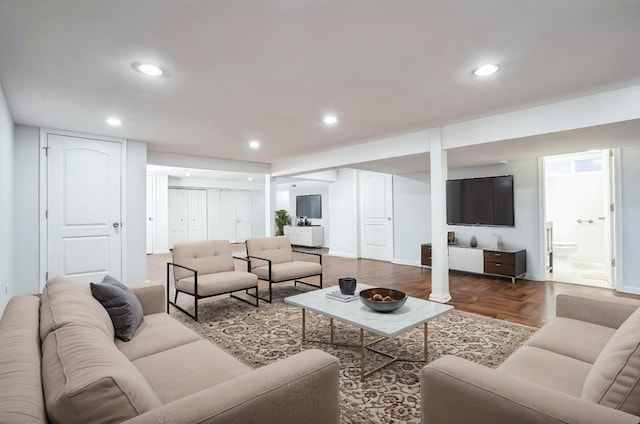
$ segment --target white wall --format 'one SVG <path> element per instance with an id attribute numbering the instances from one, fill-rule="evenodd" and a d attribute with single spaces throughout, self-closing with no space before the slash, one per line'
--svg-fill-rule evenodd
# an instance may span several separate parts
<path id="1" fill-rule="evenodd" d="M 14 213 L 14 266 L 20 276 L 15 285 L 13 294 L 38 293 L 40 276 L 39 231 L 40 220 L 39 215 L 39 161 L 40 153 L 39 128 L 26 126 L 16 125 L 14 136 L 14 201 L 13 209 Z"/>
<path id="2" fill-rule="evenodd" d="M 350 169 L 338 170 L 338 178 L 336 182 L 332 183 L 328 186 L 328 198 L 330 225 L 325 230 L 325 245 L 329 247 L 331 255 L 342 256 L 356 258 L 358 253 L 357 250 L 358 243 L 357 208 L 358 201 L 357 192 L 357 174 L 355 170 Z M 329 245 L 327 242 L 327 237 L 332 241 Z"/>
<path id="3" fill-rule="evenodd" d="M 622 222 L 619 234 L 622 234 L 622 252 L 616 252 L 618 263 L 622 262 L 622 284 L 619 284 L 618 289 L 631 293 L 640 294 L 640 262 L 637 257 L 640 250 L 640 232 L 638 221 L 640 214 L 640 164 L 640 145 L 637 147 L 621 149 L 621 172 L 622 182 L 618 185 L 621 190 L 621 202 L 618 206 L 621 210 Z"/>
<path id="4" fill-rule="evenodd" d="M 394 262 L 407 264 L 420 265 L 420 244 L 431 242 L 430 176 L 427 172 L 398 175 L 393 175 L 393 205 L 394 227 Z"/>
<path id="5" fill-rule="evenodd" d="M 4 311 L 5 306 L 14 290 L 13 257 L 13 212 L 12 208 L 13 186 L 13 156 L 14 134 L 14 124 L 1 84 L 0 87 L 0 198 L 4 200 L 0 202 L 0 257 L 2 261 L 0 268 L 0 312 Z"/>
<path id="6" fill-rule="evenodd" d="M 125 259 L 127 275 L 127 283 L 133 283 L 145 281 L 147 277 L 146 250 L 146 168 L 147 156 L 146 143 L 142 142 L 129 140 L 127 144 L 126 161 L 126 183 L 124 188 L 126 195 L 126 208 L 124 215 L 123 227 L 126 231 L 126 242 Z"/>

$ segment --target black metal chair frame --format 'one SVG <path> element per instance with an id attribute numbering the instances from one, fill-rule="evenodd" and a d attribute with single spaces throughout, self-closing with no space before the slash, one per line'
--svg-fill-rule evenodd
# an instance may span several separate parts
<path id="1" fill-rule="evenodd" d="M 167 308 L 167 313 L 170 313 L 169 305 L 173 305 L 177 309 L 181 311 L 196 321 L 198 321 L 198 299 L 203 299 L 208 297 L 212 297 L 224 294 L 230 294 L 230 297 L 237 299 L 256 307 L 259 307 L 258 286 L 257 282 L 255 287 L 218 293 L 212 295 L 204 296 L 198 295 L 198 271 L 195 269 L 171 262 L 167 262 L 167 284 L 166 288 Z M 194 273 L 194 293 L 190 293 L 175 287 L 175 296 L 173 301 L 170 300 L 169 288 L 170 284 L 170 267 L 172 266 L 182 268 Z M 194 314 L 192 314 L 177 304 L 178 292 L 181 292 L 194 297 Z M 243 289 L 250 296 L 255 298 L 255 304 L 250 302 L 246 299 L 234 295 L 234 293 Z M 249 270 L 250 270 L 250 261 L 247 259 L 233 256 L 233 259 L 237 259 L 247 261 Z M 252 295 L 248 290 L 255 289 L 256 295 Z"/>
<path id="2" fill-rule="evenodd" d="M 260 280 L 269 282 L 269 298 L 259 297 L 257 290 L 255 296 L 247 291 L 246 292 L 249 296 L 258 298 L 269 303 L 272 303 L 272 284 L 294 280 L 294 287 L 299 283 L 322 289 L 323 287 L 323 270 L 319 273 L 301 276 L 290 279 L 275 281 L 272 280 L 272 260 L 251 255 L 247 255 L 248 261 L 248 269 L 251 273 L 251 259 L 255 259 L 264 261 L 268 263 L 268 279 L 258 278 Z M 320 281 L 319 285 L 304 281 L 298 279 L 313 277 L 314 276 L 320 276 Z M 295 250 L 291 252 L 297 253 L 318 256 L 320 264 L 322 268 L 322 254 Z"/>

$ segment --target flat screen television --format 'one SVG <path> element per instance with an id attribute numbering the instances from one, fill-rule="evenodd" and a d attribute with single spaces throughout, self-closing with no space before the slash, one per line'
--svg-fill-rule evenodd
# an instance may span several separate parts
<path id="1" fill-rule="evenodd" d="M 296 196 L 296 217 L 318 218 L 322 218 L 322 199 L 320 194 L 315 194 L 313 195 L 300 195 Z"/>
<path id="2" fill-rule="evenodd" d="M 447 224 L 452 225 L 504 226 L 514 226 L 514 207 L 513 184 L 513 175 L 464 179 L 447 180 L 446 184 L 447 206 Z"/>

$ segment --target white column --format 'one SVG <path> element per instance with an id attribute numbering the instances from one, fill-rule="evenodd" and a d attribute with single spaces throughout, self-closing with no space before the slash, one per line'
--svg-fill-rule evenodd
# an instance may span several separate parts
<path id="1" fill-rule="evenodd" d="M 275 222 L 274 224 L 275 216 L 276 195 L 277 185 L 274 183 L 275 179 L 269 174 L 265 174 L 264 179 L 264 194 L 265 204 L 265 237 L 272 237 L 275 233 Z"/>
<path id="2" fill-rule="evenodd" d="M 432 254 L 431 283 L 431 293 L 428 299 L 438 302 L 445 303 L 451 300 L 449 289 L 449 275 L 446 217 L 446 190 L 447 168 L 447 152 L 443 148 L 441 128 L 429 129 L 430 155 L 431 197 Z"/>

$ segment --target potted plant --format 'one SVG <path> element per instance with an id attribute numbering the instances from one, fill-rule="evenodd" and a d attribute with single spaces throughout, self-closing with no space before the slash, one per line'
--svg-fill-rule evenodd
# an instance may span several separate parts
<path id="1" fill-rule="evenodd" d="M 291 222 L 291 218 L 286 210 L 282 209 L 275 212 L 275 224 L 277 229 L 276 236 L 281 236 L 284 234 L 283 229 L 284 225 L 289 225 Z"/>

